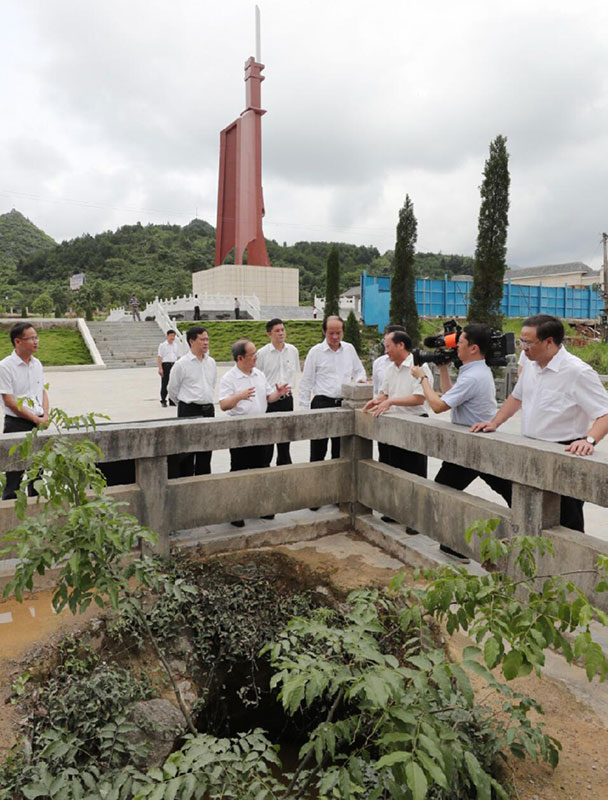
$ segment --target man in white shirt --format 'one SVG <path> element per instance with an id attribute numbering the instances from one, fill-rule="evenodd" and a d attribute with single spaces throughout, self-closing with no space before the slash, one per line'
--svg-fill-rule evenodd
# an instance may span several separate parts
<path id="1" fill-rule="evenodd" d="M 48 423 L 49 402 L 48 395 L 44 386 L 44 377 L 42 365 L 33 354 L 38 351 L 39 339 L 36 331 L 30 323 L 20 322 L 11 327 L 10 336 L 14 349 L 12 354 L 0 361 L 0 394 L 5 415 L 4 426 L 4 433 L 27 432 L 38 426 L 43 426 Z M 7 471 L 6 482 L 1 499 L 14 499 L 24 473 L 20 471 Z M 28 494 L 36 494 L 31 485 Z"/>
<path id="2" fill-rule="evenodd" d="M 232 354 L 236 364 L 220 380 L 219 400 L 220 408 L 231 416 L 239 416 L 255 414 L 265 414 L 269 403 L 275 402 L 290 390 L 287 384 L 277 385 L 274 391 L 262 371 L 256 368 L 257 352 L 255 345 L 246 338 L 236 342 L 232 347 Z M 245 447 L 230 448 L 231 464 L 230 472 L 265 467 L 267 466 L 267 445 L 250 445 Z M 237 520 L 230 523 L 237 527 L 243 527 L 245 520 Z M 275 515 L 266 515 L 264 519 L 272 519 Z"/>
<path id="3" fill-rule="evenodd" d="M 366 382 L 366 373 L 354 347 L 349 343 L 343 342 L 344 330 L 344 321 L 338 316 L 329 316 L 323 322 L 324 341 L 312 347 L 307 355 L 299 387 L 299 404 L 301 410 L 336 407 L 342 404 L 342 385 L 354 382 Z M 324 460 L 327 451 L 328 439 L 311 440 L 310 457 L 311 462 Z M 332 459 L 340 457 L 340 438 L 332 438 L 331 453 Z"/>
<path id="4" fill-rule="evenodd" d="M 171 371 L 175 363 L 180 357 L 180 346 L 176 339 L 176 334 L 175 330 L 169 329 L 166 333 L 166 340 L 159 345 L 158 350 L 158 371 L 161 378 L 161 392 L 160 390 L 161 405 L 166 408 L 167 402 L 167 391 L 168 383 Z M 174 405 L 173 401 L 170 400 L 170 404 Z"/>
<path id="5" fill-rule="evenodd" d="M 374 361 L 372 367 L 372 376 L 373 396 L 375 397 L 381 393 L 385 371 L 390 362 L 389 357 L 386 352 L 386 345 L 384 345 L 385 353 L 377 357 Z M 389 463 L 388 446 L 379 442 L 378 445 L 379 457 L 379 461 L 383 463 Z M 401 331 L 405 332 L 405 327 L 401 325 L 387 325 L 384 329 L 384 342 L 386 342 L 387 335 L 396 331 Z"/>
<path id="6" fill-rule="evenodd" d="M 217 368 L 215 360 L 209 356 L 209 333 L 204 327 L 194 326 L 189 329 L 186 334 L 189 351 L 177 361 L 171 371 L 168 384 L 168 396 L 177 406 L 177 417 L 214 417 L 214 394 L 217 377 Z M 202 451 L 169 458 L 169 478 L 206 474 L 211 473 L 211 451 Z"/>
<path id="7" fill-rule="evenodd" d="M 278 318 L 273 318 L 266 325 L 266 332 L 270 339 L 269 343 L 262 347 L 257 354 L 257 368 L 263 372 L 270 386 L 287 385 L 289 389 L 288 393 L 273 403 L 268 404 L 267 413 L 292 412 L 294 408 L 292 391 L 300 370 L 298 350 L 292 345 L 286 342 L 286 333 L 285 326 L 282 320 Z M 277 466 L 291 464 L 290 442 L 277 443 Z M 272 460 L 274 445 L 269 445 L 267 452 L 268 465 Z"/>
<path id="8" fill-rule="evenodd" d="M 386 334 L 384 341 L 389 364 L 386 368 L 380 393 L 364 406 L 363 411 L 371 411 L 375 417 L 387 413 L 406 418 L 410 416 L 428 416 L 424 393 L 419 380 L 412 375 L 411 369 L 413 365 L 412 340 L 404 330 L 396 330 Z M 389 465 L 423 477 L 427 477 L 427 455 L 413 452 L 396 446 L 386 444 L 379 451 L 380 461 Z M 405 530 L 411 535 L 419 533 L 408 526 Z M 381 517 L 384 521 L 393 522 L 390 517 Z"/>
<path id="9" fill-rule="evenodd" d="M 475 423 L 470 430 L 477 432 L 492 432 L 519 410 L 522 410 L 522 436 L 568 445 L 564 450 L 575 455 L 588 456 L 593 455 L 595 446 L 608 432 L 608 393 L 602 385 L 598 375 L 589 365 L 570 353 L 563 347 L 564 329 L 560 319 L 547 315 L 535 315 L 525 320 L 522 327 L 520 343 L 527 356 L 519 379 L 512 393 L 491 421 Z M 584 532 L 583 501 L 567 496 L 561 496 L 560 525 Z"/>

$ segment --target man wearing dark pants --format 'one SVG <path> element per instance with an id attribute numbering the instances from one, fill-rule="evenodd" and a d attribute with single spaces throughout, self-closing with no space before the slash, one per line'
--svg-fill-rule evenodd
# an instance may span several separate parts
<path id="1" fill-rule="evenodd" d="M 263 372 L 256 368 L 257 352 L 255 345 L 246 338 L 236 342 L 232 348 L 232 354 L 236 364 L 222 378 L 220 383 L 219 398 L 220 408 L 232 417 L 254 414 L 266 414 L 267 404 L 275 402 L 286 394 L 289 388 L 286 384 L 276 386 L 275 390 L 270 386 Z M 268 466 L 266 445 L 251 445 L 243 447 L 230 448 L 231 464 L 231 472 L 264 467 Z M 244 520 L 234 520 L 231 524 L 237 527 L 244 527 Z M 263 516 L 266 520 L 273 518 L 274 514 Z"/>
<path id="2" fill-rule="evenodd" d="M 485 422 L 479 421 L 470 428 L 475 432 L 492 432 L 520 409 L 522 413 L 522 436 L 566 445 L 566 452 L 582 456 L 592 456 L 597 443 L 608 434 L 608 395 L 595 371 L 587 364 L 567 351 L 563 345 L 564 329 L 560 319 L 547 315 L 535 315 L 525 320 L 522 327 L 520 343 L 527 357 L 523 362 L 521 374 L 514 390 L 494 417 Z M 562 495 L 560 506 L 560 525 L 584 532 L 583 500 Z"/>
<path id="3" fill-rule="evenodd" d="M 171 371 L 168 386 L 168 396 L 177 406 L 177 418 L 215 417 L 213 401 L 217 374 L 216 361 L 209 356 L 209 335 L 205 328 L 196 325 L 188 330 L 186 336 L 190 351 L 179 359 Z M 200 451 L 169 458 L 169 478 L 207 474 L 211 472 L 211 451 Z"/>
<path id="4" fill-rule="evenodd" d="M 257 356 L 257 366 L 264 374 L 270 386 L 286 385 L 289 387 L 289 393 L 273 403 L 268 403 L 267 413 L 290 412 L 294 409 L 292 390 L 299 372 L 299 355 L 297 349 L 292 345 L 286 342 L 286 333 L 285 326 L 282 320 L 275 318 L 266 323 L 266 331 L 271 341 L 259 350 Z M 289 442 L 277 443 L 277 466 L 292 464 Z M 269 465 L 272 460 L 274 445 L 270 444 L 267 450 L 267 459 Z"/>
<path id="5" fill-rule="evenodd" d="M 344 322 L 340 317 L 330 316 L 323 320 L 324 341 L 312 347 L 307 355 L 299 387 L 299 405 L 301 410 L 337 407 L 342 405 L 342 385 L 354 382 L 366 382 L 366 373 L 354 347 L 349 343 L 343 342 L 344 330 Z M 311 440 L 310 453 L 311 462 L 324 460 L 327 451 L 328 439 Z M 331 451 L 331 459 L 340 458 L 340 438 L 332 438 Z"/>
<path id="6" fill-rule="evenodd" d="M 158 352 L 158 370 L 161 377 L 161 392 L 160 390 L 161 405 L 166 408 L 167 402 L 167 390 L 170 374 L 173 367 L 180 356 L 180 346 L 176 339 L 176 334 L 175 330 L 169 329 L 166 333 L 166 340 L 159 345 Z M 169 402 L 174 405 L 173 401 Z"/>
<path id="7" fill-rule="evenodd" d="M 438 414 L 451 409 L 451 423 L 469 426 L 494 413 L 497 407 L 494 380 L 491 370 L 484 361 L 491 344 L 491 330 L 487 325 L 471 324 L 465 327 L 459 336 L 457 354 L 462 364 L 456 382 L 452 385 L 447 363 L 439 366 L 442 397 L 436 393 L 422 367 L 416 366 L 412 368 L 412 374 L 419 378 L 427 401 L 434 412 Z M 465 489 L 476 477 L 480 477 L 510 505 L 511 501 L 511 485 L 509 481 L 449 462 L 443 462 L 434 482 L 461 490 Z M 440 544 L 440 551 L 461 563 L 468 563 L 469 559 L 446 545 Z"/>
<path id="8" fill-rule="evenodd" d="M 10 336 L 14 349 L 12 354 L 0 361 L 0 393 L 5 414 L 4 425 L 4 433 L 27 432 L 38 426 L 45 426 L 48 422 L 49 402 L 48 395 L 44 387 L 44 377 L 42 365 L 34 355 L 38 348 L 39 341 L 36 331 L 30 323 L 20 322 L 11 327 Z M 23 471 L 7 471 L 6 482 L 2 495 L 3 500 L 14 499 L 23 475 Z M 31 484 L 28 489 L 29 495 L 36 494 Z M 17 402 L 22 398 L 23 403 Z"/>
<path id="9" fill-rule="evenodd" d="M 404 418 L 411 416 L 428 416 L 423 390 L 418 379 L 412 375 L 413 358 L 411 354 L 412 344 L 410 337 L 405 331 L 397 330 L 385 334 L 384 343 L 389 362 L 385 370 L 380 392 L 364 406 L 363 411 L 371 411 L 375 417 L 387 413 Z M 427 456 L 392 445 L 385 445 L 380 451 L 380 462 L 423 477 L 427 476 Z M 408 526 L 405 530 L 411 535 L 415 535 L 419 532 Z M 382 517 L 383 521 L 394 522 L 390 517 Z"/>

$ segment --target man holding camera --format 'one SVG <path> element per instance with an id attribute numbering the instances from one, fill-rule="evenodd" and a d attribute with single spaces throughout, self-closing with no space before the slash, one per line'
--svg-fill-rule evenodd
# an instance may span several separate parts
<path id="1" fill-rule="evenodd" d="M 491 370 L 484 360 L 491 347 L 491 329 L 485 324 L 470 324 L 464 327 L 457 340 L 457 354 L 462 364 L 456 382 L 452 384 L 447 364 L 439 364 L 441 396 L 434 391 L 430 380 L 420 365 L 412 367 L 412 375 L 420 379 L 426 400 L 435 413 L 441 413 L 450 409 L 452 423 L 470 427 L 493 415 L 497 409 L 494 379 Z M 466 489 L 475 478 L 480 477 L 510 505 L 511 501 L 511 483 L 507 480 L 486 474 L 473 469 L 444 461 L 435 479 L 437 483 L 461 490 Z M 441 551 L 462 563 L 468 563 L 469 559 L 445 545 L 440 544 Z"/>
<path id="2" fill-rule="evenodd" d="M 473 432 L 493 432 L 520 409 L 522 410 L 522 436 L 568 445 L 566 451 L 575 455 L 587 456 L 593 454 L 595 445 L 608 434 L 608 395 L 597 374 L 589 365 L 563 348 L 564 328 L 560 320 L 550 315 L 535 315 L 525 320 L 522 327 L 520 342 L 526 354 L 521 374 L 513 392 L 507 399 L 500 410 L 491 417 L 489 422 L 477 421 L 471 428 Z M 584 532 L 583 501 L 567 496 L 561 496 L 560 525 Z"/>

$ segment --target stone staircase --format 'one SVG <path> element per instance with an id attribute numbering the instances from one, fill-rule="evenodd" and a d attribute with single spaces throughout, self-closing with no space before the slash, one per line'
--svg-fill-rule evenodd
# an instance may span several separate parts
<path id="1" fill-rule="evenodd" d="M 88 327 L 103 360 L 108 368 L 127 368 L 156 366 L 158 345 L 162 342 L 164 338 L 160 329 L 155 322 L 144 322 L 138 323 L 130 322 L 87 322 Z"/>

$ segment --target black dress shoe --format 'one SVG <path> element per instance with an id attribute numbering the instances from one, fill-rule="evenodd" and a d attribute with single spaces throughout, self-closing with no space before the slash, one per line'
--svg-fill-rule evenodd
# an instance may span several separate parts
<path id="1" fill-rule="evenodd" d="M 171 400 L 170 399 L 169 404 L 170 406 L 174 407 L 177 405 Z"/>
<path id="2" fill-rule="evenodd" d="M 406 526 L 405 530 L 408 535 L 412 536 L 419 535 L 419 531 L 416 530 L 408 526 Z"/>
<path id="3" fill-rule="evenodd" d="M 167 407 L 167 402 L 161 400 L 161 406 L 166 407 Z"/>
<path id="4" fill-rule="evenodd" d="M 231 521 L 230 525 L 241 528 L 244 527 L 245 523 L 244 520 L 234 520 L 236 521 Z"/>
<path id="5" fill-rule="evenodd" d="M 261 519 L 271 520 L 275 518 L 275 514 L 271 514 L 267 515 L 262 515 Z"/>
<path id="6" fill-rule="evenodd" d="M 380 517 L 383 522 L 391 523 L 395 523 L 397 521 L 392 518 L 388 516 L 384 515 Z"/>
<path id="7" fill-rule="evenodd" d="M 310 510 L 315 512 L 319 510 L 319 507 L 310 507 Z"/>
<path id="8" fill-rule="evenodd" d="M 439 548 L 441 552 L 450 558 L 462 564 L 469 564 L 471 559 L 455 550 L 444 544 L 440 544 Z"/>

